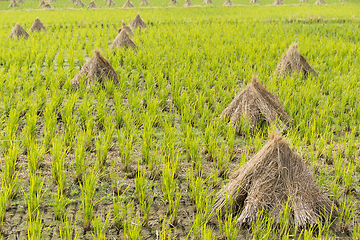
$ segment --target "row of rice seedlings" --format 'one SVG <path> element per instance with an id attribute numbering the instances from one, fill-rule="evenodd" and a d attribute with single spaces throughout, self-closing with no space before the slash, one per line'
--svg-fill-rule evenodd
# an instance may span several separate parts
<path id="1" fill-rule="evenodd" d="M 145 176 L 145 171 L 140 169 L 139 170 L 135 179 L 135 188 L 137 199 L 139 202 L 140 206 L 140 210 L 143 220 L 143 225 L 147 225 L 149 220 L 150 213 L 150 209 L 153 203 L 153 197 L 152 193 L 151 188 L 152 187 L 146 179 Z"/>

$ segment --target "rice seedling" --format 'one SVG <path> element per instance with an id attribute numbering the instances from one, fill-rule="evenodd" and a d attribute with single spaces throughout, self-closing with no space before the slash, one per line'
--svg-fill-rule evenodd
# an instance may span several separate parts
<path id="1" fill-rule="evenodd" d="M 106 240 L 106 233 L 110 225 L 109 219 L 110 213 L 109 211 L 104 217 L 102 210 L 99 216 L 95 216 L 93 220 L 93 224 L 94 230 L 92 234 L 94 239 L 99 240 Z"/>
<path id="2" fill-rule="evenodd" d="M 340 205 L 338 212 L 338 222 L 339 220 L 338 227 L 338 231 L 342 232 L 343 233 L 349 234 L 352 232 L 353 224 L 355 216 L 355 206 L 353 200 L 351 196 L 349 196 L 344 198 L 344 200 Z"/>
<path id="3" fill-rule="evenodd" d="M 45 239 L 45 235 L 43 229 L 42 216 L 40 216 L 40 212 L 37 212 L 35 216 L 29 216 L 29 222 L 28 220 L 27 226 L 28 240 L 40 240 Z"/>
<path id="4" fill-rule="evenodd" d="M 51 162 L 52 160 L 51 174 L 53 181 L 57 184 L 60 189 L 62 193 L 65 189 L 66 181 L 65 160 L 65 156 L 67 155 L 68 150 L 64 148 L 65 142 L 65 140 L 61 139 L 59 138 L 61 137 L 57 137 L 53 139 L 51 151 L 52 157 Z"/>
<path id="5" fill-rule="evenodd" d="M 74 240 L 80 239 L 80 236 L 79 236 L 76 224 L 78 215 L 77 215 L 75 219 L 73 219 L 73 217 L 66 216 L 65 221 L 61 222 L 63 223 L 59 225 L 59 231 L 60 239 L 63 240 L 73 239 Z"/>
<path id="6" fill-rule="evenodd" d="M 147 181 L 145 177 L 145 173 L 144 170 L 139 170 L 135 179 L 135 189 L 137 197 L 138 200 L 140 204 L 141 214 L 143 218 L 143 225 L 147 225 L 149 220 L 150 209 L 153 203 L 153 197 L 151 193 L 151 186 Z"/>
<path id="7" fill-rule="evenodd" d="M 111 147 L 111 141 L 112 131 L 110 132 L 99 132 L 99 134 L 96 139 L 96 148 L 97 162 L 97 166 L 101 169 L 105 166 L 108 153 L 108 152 Z"/>

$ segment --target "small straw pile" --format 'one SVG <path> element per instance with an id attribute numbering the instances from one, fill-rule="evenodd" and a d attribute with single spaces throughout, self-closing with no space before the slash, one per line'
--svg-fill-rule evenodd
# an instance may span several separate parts
<path id="1" fill-rule="evenodd" d="M 226 0 L 223 5 L 224 6 L 233 6 L 234 5 L 230 0 Z"/>
<path id="2" fill-rule="evenodd" d="M 239 129 L 243 128 L 242 124 L 248 121 L 250 128 L 252 134 L 260 127 L 263 120 L 269 123 L 276 123 L 276 128 L 280 131 L 286 130 L 291 119 L 289 115 L 285 111 L 275 96 L 264 87 L 260 83 L 254 76 L 251 83 L 247 85 L 245 89 L 237 96 L 233 100 L 228 107 L 224 109 L 220 116 L 221 119 L 230 120 L 231 124 Z"/>
<path id="3" fill-rule="evenodd" d="M 146 28 L 147 27 L 145 23 L 140 16 L 139 13 L 138 13 L 134 19 L 130 24 L 130 26 L 134 29 L 138 28 L 138 27 L 142 28 Z"/>
<path id="4" fill-rule="evenodd" d="M 42 23 L 39 18 L 36 18 L 36 19 L 30 28 L 29 31 L 32 32 L 36 31 L 39 32 L 42 30 L 46 31 L 46 29 Z"/>
<path id="5" fill-rule="evenodd" d="M 171 0 L 169 3 L 169 5 L 173 5 L 180 4 L 176 1 L 178 0 Z"/>
<path id="6" fill-rule="evenodd" d="M 114 6 L 117 4 L 112 0 L 108 0 L 107 5 L 107 6 L 112 7 L 110 6 Z"/>
<path id="7" fill-rule="evenodd" d="M 124 3 L 123 8 L 134 8 L 135 6 L 129 1 L 131 0 L 127 0 L 125 4 Z"/>
<path id="8" fill-rule="evenodd" d="M 53 9 L 53 7 L 49 4 L 51 3 L 47 3 L 42 7 L 45 9 Z"/>
<path id="9" fill-rule="evenodd" d="M 123 20 L 122 22 L 122 26 L 118 31 L 118 33 L 122 32 L 120 31 L 124 29 L 129 36 L 132 37 L 134 36 L 134 34 L 130 26 L 127 26 Z"/>
<path id="10" fill-rule="evenodd" d="M 98 7 L 94 1 L 95 0 L 93 0 L 88 4 L 87 9 L 92 8 L 98 8 Z"/>
<path id="11" fill-rule="evenodd" d="M 326 4 L 324 0 L 317 0 L 315 4 L 315 5 L 319 5 Z"/>
<path id="12" fill-rule="evenodd" d="M 193 6 L 193 4 L 189 1 L 191 0 L 186 0 L 186 3 L 182 6 L 186 7 Z"/>
<path id="13" fill-rule="evenodd" d="M 304 228 L 316 224 L 323 219 L 335 219 L 337 215 L 337 211 L 335 206 L 316 184 L 311 173 L 307 168 L 302 158 L 296 153 L 291 150 L 286 140 L 280 134 L 274 134 L 261 150 L 230 177 L 230 181 L 218 194 L 217 199 L 213 207 L 213 212 L 219 212 L 224 216 L 227 205 L 231 199 L 237 211 L 242 210 L 237 222 L 239 226 L 251 226 L 251 223 L 257 219 L 262 217 L 261 213 L 267 214 L 274 219 L 275 225 L 280 223 L 279 216 L 283 216 L 284 205 L 288 203 L 290 207 L 289 224 L 295 224 L 300 228 Z"/>
<path id="14" fill-rule="evenodd" d="M 83 76 L 84 77 L 86 82 L 91 85 L 94 85 L 97 81 L 101 83 L 103 83 L 107 81 L 108 80 L 115 81 L 113 82 L 118 83 L 118 76 L 117 74 L 111 65 L 101 54 L 98 50 L 95 50 L 93 57 L 86 62 L 78 73 L 72 80 L 71 86 L 75 87 L 79 86 L 80 80 Z"/>
<path id="15" fill-rule="evenodd" d="M 251 0 L 250 3 L 256 3 L 260 2 L 260 0 Z"/>
<path id="16" fill-rule="evenodd" d="M 281 0 L 275 0 L 273 4 L 274 5 L 284 5 L 283 1 Z"/>
<path id="17" fill-rule="evenodd" d="M 303 56 L 297 51 L 298 45 L 296 44 L 292 44 L 282 58 L 275 71 L 275 74 L 281 76 L 285 77 L 286 75 L 290 75 L 294 73 L 303 73 L 305 78 L 307 78 L 309 74 L 311 74 L 316 77 L 318 76 L 318 73 L 314 70 Z"/>
<path id="18" fill-rule="evenodd" d="M 212 0 L 204 0 L 203 4 L 212 4 L 213 3 Z"/>
<path id="19" fill-rule="evenodd" d="M 22 27 L 18 22 L 13 29 L 9 36 L 11 38 L 15 38 L 16 36 L 18 40 L 21 37 L 25 37 L 23 38 L 28 39 L 29 35 L 23 27 Z"/>
<path id="20" fill-rule="evenodd" d="M 15 0 L 12 0 L 9 6 L 7 7 L 11 8 L 16 7 L 20 7 L 16 2 Z"/>
<path id="21" fill-rule="evenodd" d="M 80 0 L 76 0 L 75 6 L 85 6 L 83 2 Z"/>
<path id="22" fill-rule="evenodd" d="M 150 3 L 146 0 L 142 0 L 140 4 L 141 5 L 149 5 Z"/>
<path id="23" fill-rule="evenodd" d="M 43 0 L 42 0 L 38 6 L 38 8 L 45 6 L 46 2 Z"/>
<path id="24" fill-rule="evenodd" d="M 138 49 L 137 45 L 130 39 L 128 35 L 126 30 L 125 29 L 121 29 L 120 33 L 117 36 L 113 42 L 109 47 L 111 48 L 109 49 L 114 49 L 115 47 L 122 48 L 127 48 Z"/>

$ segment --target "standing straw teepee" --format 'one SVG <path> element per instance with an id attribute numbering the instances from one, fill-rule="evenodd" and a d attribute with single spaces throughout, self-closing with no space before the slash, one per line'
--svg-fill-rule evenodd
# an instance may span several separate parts
<path id="1" fill-rule="evenodd" d="M 119 30 L 118 33 L 122 32 L 121 31 L 121 30 L 125 30 L 127 34 L 131 37 L 135 36 L 134 35 L 134 33 L 131 28 L 131 27 L 126 25 L 124 21 L 122 21 L 122 26 Z"/>
<path id="2" fill-rule="evenodd" d="M 232 0 L 226 0 L 223 5 L 224 6 L 233 6 L 234 4 L 230 1 Z"/>
<path id="3" fill-rule="evenodd" d="M 115 0 L 108 0 L 107 5 L 107 6 L 112 7 L 110 6 L 114 6 L 117 4 L 113 1 Z"/>
<path id="4" fill-rule="evenodd" d="M 76 0 L 75 6 L 85 6 L 83 2 L 80 0 Z"/>
<path id="5" fill-rule="evenodd" d="M 15 0 L 12 0 L 9 6 L 7 7 L 11 8 L 16 7 L 20 7 L 16 2 Z"/>
<path id="6" fill-rule="evenodd" d="M 93 0 L 88 4 L 87 9 L 94 8 L 98 8 L 98 7 L 94 1 L 95 0 Z"/>
<path id="7" fill-rule="evenodd" d="M 275 0 L 273 4 L 271 5 L 284 5 L 283 1 L 281 0 Z"/>
<path id="8" fill-rule="evenodd" d="M 17 23 L 13 29 L 9 36 L 11 38 L 15 38 L 15 36 L 18 40 L 20 37 L 24 37 L 26 40 L 29 36 L 29 35 L 23 27 L 18 23 Z"/>
<path id="9" fill-rule="evenodd" d="M 303 56 L 297 51 L 298 45 L 296 44 L 292 44 L 282 58 L 275 71 L 275 74 L 281 76 L 286 77 L 284 76 L 290 75 L 294 73 L 300 73 L 304 74 L 304 77 L 307 78 L 309 74 L 311 74 L 316 77 L 318 76 L 318 73 L 314 70 Z"/>
<path id="10" fill-rule="evenodd" d="M 16 3 L 21 4 L 25 2 L 22 0 L 18 0 L 18 2 Z"/>
<path id="11" fill-rule="evenodd" d="M 32 32 L 36 31 L 39 32 L 42 30 L 46 31 L 46 29 L 42 23 L 39 18 L 36 18 L 34 22 L 30 28 L 29 31 Z"/>
<path id="12" fill-rule="evenodd" d="M 319 5 L 326 4 L 324 0 L 317 0 L 315 4 L 315 5 Z"/>
<path id="13" fill-rule="evenodd" d="M 137 27 L 142 28 L 147 28 L 147 26 L 140 16 L 139 13 L 138 13 L 134 19 L 130 24 L 130 26 L 134 29 L 139 28 Z"/>
<path id="14" fill-rule="evenodd" d="M 291 119 L 274 95 L 261 85 L 259 81 L 254 76 L 251 83 L 247 85 L 245 89 L 237 96 L 233 100 L 227 108 L 221 113 L 220 118 L 228 121 L 239 130 L 243 130 L 248 123 L 252 134 L 259 128 L 264 121 L 270 124 L 276 124 L 277 131 L 282 131 L 286 129 Z"/>
<path id="15" fill-rule="evenodd" d="M 141 5 L 149 5 L 150 3 L 146 0 L 142 0 L 140 4 Z"/>
<path id="16" fill-rule="evenodd" d="M 53 9 L 53 7 L 49 4 L 51 3 L 47 3 L 42 7 L 45 9 Z"/>
<path id="17" fill-rule="evenodd" d="M 76 87 L 80 84 L 80 80 L 84 77 L 84 78 L 87 83 L 87 84 L 94 85 L 97 81 L 101 83 L 104 83 L 109 80 L 113 81 L 118 84 L 118 76 L 116 72 L 111 65 L 101 54 L 98 50 L 95 50 L 93 57 L 86 62 L 76 76 L 72 79 L 72 83 L 70 84 L 74 87 Z"/>
<path id="18" fill-rule="evenodd" d="M 43 7 L 46 3 L 44 0 L 42 0 L 38 6 L 38 8 L 39 8 Z"/>
<path id="19" fill-rule="evenodd" d="M 135 6 L 129 1 L 131 0 L 127 0 L 125 4 L 124 3 L 123 8 L 134 8 Z"/>
<path id="20" fill-rule="evenodd" d="M 49 0 L 49 3 L 56 3 L 56 0 Z"/>
<path id="21" fill-rule="evenodd" d="M 212 4 L 213 3 L 212 0 L 204 0 L 203 4 Z"/>
<path id="22" fill-rule="evenodd" d="M 169 3 L 169 5 L 173 5 L 180 4 L 176 1 L 178 0 L 171 0 Z"/>
<path id="23" fill-rule="evenodd" d="M 137 45 L 130 39 L 125 29 L 121 29 L 120 33 L 117 36 L 113 42 L 109 47 L 111 48 L 109 49 L 114 49 L 115 47 L 120 48 L 131 48 L 135 50 L 138 49 Z"/>
<path id="24" fill-rule="evenodd" d="M 308 2 L 310 0 L 300 0 L 300 2 Z"/>
<path id="25" fill-rule="evenodd" d="M 264 214 L 274 219 L 274 224 L 279 224 L 283 215 L 284 206 L 287 204 L 291 210 L 289 215 L 285 221 L 295 225 L 299 228 L 304 228 L 318 223 L 323 220 L 328 219 L 330 223 L 337 215 L 337 210 L 335 206 L 316 184 L 311 173 L 307 168 L 301 156 L 294 152 L 290 147 L 286 140 L 279 134 L 273 134 L 270 139 L 261 150 L 238 170 L 233 173 L 228 184 L 219 192 L 213 208 L 213 212 L 218 212 L 224 215 L 229 202 L 232 201 L 236 211 L 242 211 L 237 220 L 238 226 L 249 226 Z"/>
<path id="26" fill-rule="evenodd" d="M 186 0 L 186 3 L 182 6 L 186 7 L 193 6 L 193 5 L 190 0 Z"/>
<path id="27" fill-rule="evenodd" d="M 259 3 L 261 1 L 259 0 L 251 0 L 250 3 Z"/>
<path id="28" fill-rule="evenodd" d="M 71 4 L 72 3 L 76 3 L 76 0 L 69 0 Z"/>

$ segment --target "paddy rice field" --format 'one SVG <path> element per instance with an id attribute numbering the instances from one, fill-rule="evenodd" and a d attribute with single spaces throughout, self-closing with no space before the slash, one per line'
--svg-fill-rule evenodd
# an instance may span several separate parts
<path id="1" fill-rule="evenodd" d="M 8 8 L 9 1 L 0 1 L 0 215 L 1 239 L 256 239 L 360 239 L 359 199 L 360 156 L 360 3 L 355 0 L 344 1 L 326 0 L 327 5 L 315 5 L 313 0 L 300 4 L 298 0 L 285 0 L 284 6 L 270 6 L 273 1 L 263 0 L 258 4 L 251 4 L 246 0 L 234 0 L 235 7 L 222 7 L 222 2 L 215 0 L 213 5 L 204 5 L 201 0 L 192 1 L 195 7 L 183 8 L 184 1 L 180 0 L 179 5 L 169 7 L 168 2 L 153 0 L 148 7 L 139 7 L 140 1 L 133 2 L 136 9 L 122 9 L 123 2 L 114 0 L 119 6 L 107 7 L 103 0 L 96 1 L 100 8 L 87 10 L 67 1 L 57 1 L 51 10 L 38 9 L 39 1 L 25 1 L 18 9 Z M 219 190 L 228 183 L 232 173 L 246 163 L 264 146 L 275 127 L 267 123 L 252 134 L 248 131 L 241 131 L 219 118 L 220 114 L 251 80 L 255 75 L 260 83 L 276 96 L 291 119 L 288 129 L 282 133 L 294 151 L 302 157 L 315 182 L 335 205 L 339 216 L 332 222 L 320 220 L 320 224 L 301 229 L 290 223 L 285 229 L 274 225 L 270 216 L 259 218 L 246 228 L 237 226 L 237 218 L 241 209 L 211 218 L 212 208 Z M 109 61 L 119 77 L 119 83 L 109 82 L 92 86 L 82 84 L 74 90 L 70 82 L 97 49 Z M 284 53 L 293 43 L 298 43 L 298 50 L 318 73 L 318 77 L 295 74 L 283 78 L 273 74 Z M 134 29 L 133 41 L 139 50 L 108 48 L 117 35 L 122 22 L 129 24 L 139 12 L 148 28 Z M 17 22 L 27 31 L 38 16 L 47 31 L 29 33 L 29 38 L 10 39 L 9 35 Z"/>

